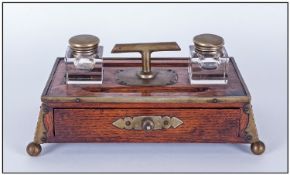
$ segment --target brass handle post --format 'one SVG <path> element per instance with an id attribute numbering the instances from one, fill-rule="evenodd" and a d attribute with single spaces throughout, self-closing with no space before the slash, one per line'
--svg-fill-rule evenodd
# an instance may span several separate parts
<path id="1" fill-rule="evenodd" d="M 151 79 L 155 77 L 155 75 L 151 70 L 151 54 L 152 52 L 161 51 L 180 51 L 180 48 L 176 42 L 159 42 L 157 43 L 140 43 L 120 44 L 116 44 L 112 50 L 111 52 L 114 53 L 120 53 L 135 52 L 139 52 L 142 56 L 142 68 L 141 72 L 137 74 L 141 79 Z"/>

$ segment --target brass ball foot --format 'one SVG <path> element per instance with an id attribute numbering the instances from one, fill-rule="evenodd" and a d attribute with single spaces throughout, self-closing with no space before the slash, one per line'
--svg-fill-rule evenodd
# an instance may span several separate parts
<path id="1" fill-rule="evenodd" d="M 252 153 L 256 155 L 260 155 L 264 153 L 265 149 L 265 145 L 262 141 L 258 141 L 251 144 L 251 149 Z"/>
<path id="2" fill-rule="evenodd" d="M 39 144 L 32 142 L 28 144 L 26 149 L 27 153 L 31 156 L 38 156 L 40 153 L 42 149 L 40 144 Z"/>

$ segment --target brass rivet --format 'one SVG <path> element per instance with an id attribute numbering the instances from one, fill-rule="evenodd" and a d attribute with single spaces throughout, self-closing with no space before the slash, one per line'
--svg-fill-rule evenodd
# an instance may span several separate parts
<path id="1" fill-rule="evenodd" d="M 252 136 L 251 135 L 247 135 L 246 137 L 247 141 L 251 141 L 252 140 Z"/>
<path id="2" fill-rule="evenodd" d="M 131 124 L 131 122 L 130 121 L 126 121 L 125 124 L 126 126 L 130 126 Z"/>
<path id="3" fill-rule="evenodd" d="M 246 106 L 244 109 L 244 112 L 248 112 L 249 110 L 248 106 L 247 108 Z"/>
<path id="4" fill-rule="evenodd" d="M 168 120 L 164 121 L 164 125 L 168 125 L 170 123 L 167 121 Z"/>
<path id="5" fill-rule="evenodd" d="M 219 101 L 216 99 L 211 100 L 214 102 L 212 103 L 217 103 Z"/>
<path id="6" fill-rule="evenodd" d="M 43 111 L 44 113 L 48 113 L 50 111 L 45 107 L 43 107 Z"/>

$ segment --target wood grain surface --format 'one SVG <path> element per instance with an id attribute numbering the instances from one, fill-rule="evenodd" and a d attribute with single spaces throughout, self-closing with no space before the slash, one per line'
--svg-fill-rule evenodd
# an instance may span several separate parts
<path id="1" fill-rule="evenodd" d="M 241 110 L 239 109 L 186 109 L 106 109 L 54 109 L 54 136 L 48 137 L 48 142 L 222 142 L 241 143 L 245 142 L 241 135 L 243 130 L 240 126 L 245 126 L 245 121 L 241 121 Z M 183 124 L 176 128 L 172 128 L 152 131 L 134 130 L 127 130 L 118 128 L 112 125 L 112 123 L 120 118 L 139 116 L 145 116 L 157 115 L 164 116 L 177 117 L 183 121 Z"/>
<path id="2" fill-rule="evenodd" d="M 58 58 L 42 95 L 42 103 L 47 107 L 48 111 L 44 118 L 44 123 L 46 130 L 46 138 L 45 142 L 150 142 L 205 142 L 246 143 L 245 136 L 245 129 L 248 124 L 248 115 L 243 112 L 243 107 L 250 102 L 250 95 L 235 63 L 233 58 L 230 59 L 229 72 L 229 83 L 226 85 L 190 85 L 188 80 L 187 67 L 187 58 L 153 58 L 152 63 L 152 69 L 171 69 L 176 71 L 178 75 L 178 81 L 176 84 L 167 86 L 147 87 L 125 86 L 118 84 L 115 80 L 117 70 L 133 69 L 137 70 L 141 69 L 141 60 L 132 58 L 131 59 L 121 58 L 116 59 L 108 58 L 104 60 L 104 81 L 102 85 L 66 85 L 64 80 L 65 70 L 65 64 L 63 58 Z M 128 116 L 132 117 L 146 115 L 178 117 L 185 123 L 174 129 L 172 128 L 153 131 L 140 131 L 119 129 L 111 124 L 115 121 Z M 202 103 L 194 102 L 189 99 L 203 99 Z M 149 98 L 154 98 L 154 101 L 145 101 Z M 110 98 L 110 101 L 103 101 L 103 99 Z M 167 99 L 171 99 L 171 102 L 166 102 Z M 127 99 L 127 101 L 122 101 L 119 99 Z M 83 100 L 84 96 L 87 101 Z M 138 99 L 141 101 L 134 101 Z"/>
<path id="3" fill-rule="evenodd" d="M 128 69 L 135 69 L 136 71 L 141 69 L 141 61 L 137 60 L 107 60 L 104 64 L 104 80 L 102 85 L 66 85 L 64 80 L 65 68 L 64 60 L 62 58 L 56 66 L 56 70 L 52 74 L 52 79 L 51 83 L 48 83 L 47 91 L 42 95 L 46 97 L 71 97 L 75 96 L 84 97 L 102 97 L 106 96 L 115 97 L 120 97 L 124 96 L 131 97 L 141 97 L 146 96 L 155 97 L 153 96 L 162 97 L 176 97 L 183 96 L 206 97 L 213 97 L 248 96 L 248 95 L 234 67 L 231 59 L 229 69 L 229 83 L 226 85 L 190 85 L 189 83 L 187 71 L 187 60 L 183 58 L 175 58 L 177 59 L 163 60 L 159 59 L 159 60 L 152 61 L 152 70 L 158 70 L 171 69 L 176 71 L 178 75 L 178 82 L 174 85 L 156 87 L 128 86 L 121 85 L 116 82 L 116 72 L 121 69 L 125 70 Z"/>

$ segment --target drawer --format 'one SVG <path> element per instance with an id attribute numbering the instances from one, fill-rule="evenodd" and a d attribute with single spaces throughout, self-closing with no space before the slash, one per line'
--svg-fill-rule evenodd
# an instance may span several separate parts
<path id="1" fill-rule="evenodd" d="M 240 109 L 54 109 L 53 122 L 54 136 L 48 138 L 48 141 L 55 142 L 243 142 L 243 139 L 239 136 L 242 130 L 240 125 L 242 116 Z M 162 129 L 149 131 L 121 129 L 111 124 L 121 118 L 130 117 L 137 117 L 139 116 L 163 116 L 176 117 L 182 121 L 182 124 L 175 128 Z"/>

